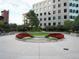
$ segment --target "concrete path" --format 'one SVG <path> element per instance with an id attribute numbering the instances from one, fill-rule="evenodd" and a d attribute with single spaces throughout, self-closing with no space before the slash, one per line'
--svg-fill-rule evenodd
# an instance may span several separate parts
<path id="1" fill-rule="evenodd" d="M 62 41 L 55 42 L 43 43 L 38 43 L 24 42 L 16 40 L 15 35 L 11 35 L 5 36 L 0 37 L 0 59 L 79 59 L 79 37 L 77 37 L 70 35 L 66 35 L 65 33 L 65 39 Z M 64 50 L 64 48 L 68 48 L 70 50 Z"/>

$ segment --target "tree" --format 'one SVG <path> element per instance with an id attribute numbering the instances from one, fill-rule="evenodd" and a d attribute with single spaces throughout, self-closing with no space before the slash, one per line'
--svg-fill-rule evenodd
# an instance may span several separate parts
<path id="1" fill-rule="evenodd" d="M 4 22 L 0 20 L 0 28 L 3 28 L 4 26 Z"/>
<path id="2" fill-rule="evenodd" d="M 74 25 L 79 25 L 79 14 L 75 19 L 74 21 Z"/>
<path id="3" fill-rule="evenodd" d="M 71 30 L 71 29 L 73 26 L 73 21 L 69 20 L 65 20 L 64 23 L 64 27 L 67 31 Z"/>
<path id="4" fill-rule="evenodd" d="M 30 10 L 25 16 L 27 20 L 28 18 L 29 22 L 28 22 L 31 27 L 36 27 L 36 29 L 39 25 L 39 21 L 36 14 L 35 14 L 33 10 Z"/>
<path id="5" fill-rule="evenodd" d="M 79 32 L 79 15 L 75 18 L 74 23 L 74 27 L 73 28 L 74 30 Z"/>

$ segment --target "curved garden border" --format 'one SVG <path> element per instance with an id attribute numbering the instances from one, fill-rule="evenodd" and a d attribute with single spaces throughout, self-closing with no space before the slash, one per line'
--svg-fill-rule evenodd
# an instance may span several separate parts
<path id="1" fill-rule="evenodd" d="M 27 33 L 19 33 L 21 34 L 17 34 L 16 37 L 17 38 L 20 40 L 22 40 L 28 42 L 29 41 L 30 42 L 34 41 L 32 42 L 36 41 L 34 42 L 41 42 L 44 41 L 42 42 L 46 41 L 45 42 L 58 41 L 59 39 L 63 39 L 64 37 L 64 35 L 60 33 L 49 33 L 42 38 L 41 35 L 39 39 L 39 37 L 32 36 L 34 35 Z M 39 33 L 38 32 L 38 34 L 39 34 Z M 43 41 L 43 39 L 44 39 L 44 40 Z"/>

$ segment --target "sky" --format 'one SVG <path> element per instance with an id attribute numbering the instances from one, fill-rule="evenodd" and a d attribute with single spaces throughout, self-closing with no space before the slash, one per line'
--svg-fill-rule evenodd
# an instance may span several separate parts
<path id="1" fill-rule="evenodd" d="M 9 23 L 15 23 L 19 25 L 23 24 L 23 14 L 27 12 L 31 9 L 32 9 L 33 4 L 39 2 L 44 1 L 42 0 L 0 0 L 0 13 L 1 15 L 1 11 L 4 10 L 9 10 Z"/>

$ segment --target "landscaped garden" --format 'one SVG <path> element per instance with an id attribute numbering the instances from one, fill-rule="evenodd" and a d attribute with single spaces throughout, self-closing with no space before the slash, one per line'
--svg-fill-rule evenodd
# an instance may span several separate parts
<path id="1" fill-rule="evenodd" d="M 57 41 L 64 38 L 64 35 L 60 33 L 53 33 L 41 32 L 29 32 L 27 33 L 21 33 L 16 35 L 16 39 L 17 37 L 19 41 L 20 40 L 28 42 L 44 42 Z"/>

